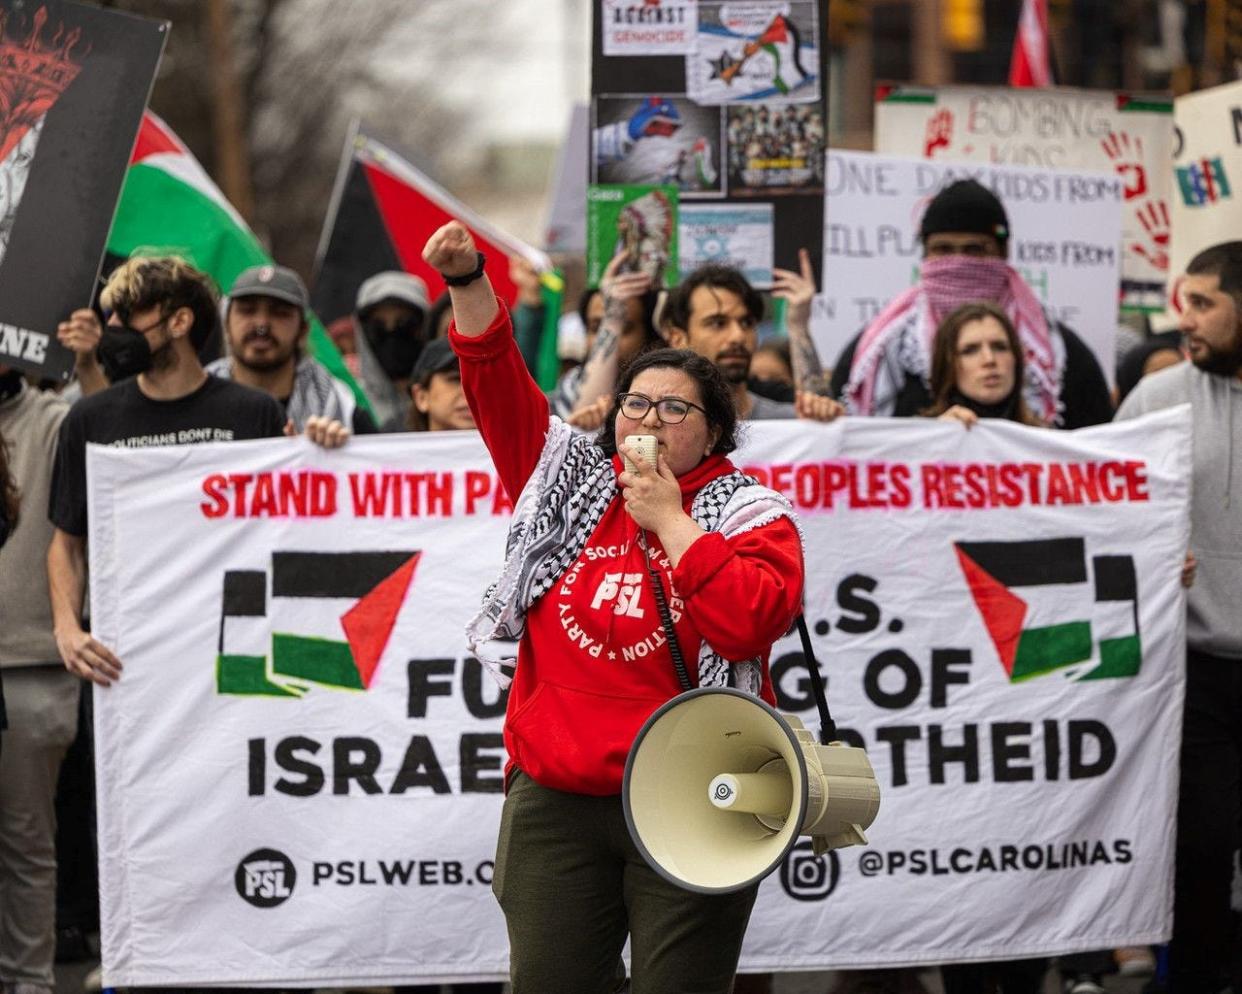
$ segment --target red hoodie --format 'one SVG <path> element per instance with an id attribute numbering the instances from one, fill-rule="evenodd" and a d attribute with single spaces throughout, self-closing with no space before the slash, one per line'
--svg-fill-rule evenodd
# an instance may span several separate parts
<path id="1" fill-rule="evenodd" d="M 551 590 L 529 608 L 508 703 L 504 736 L 510 762 L 546 787 L 577 793 L 607 795 L 620 792 L 628 750 L 650 713 L 681 691 L 637 539 L 638 530 L 618 491 L 580 555 Z M 710 632 L 712 649 L 731 662 L 762 657 L 762 698 L 775 704 L 766 662 L 772 643 L 787 630 L 800 610 L 803 582 L 802 549 L 791 520 L 784 518 L 727 540 L 718 533 L 707 533 L 692 544 L 673 569 L 653 532 L 646 539 L 666 591 L 678 641 L 692 681 L 697 681 L 697 660 L 703 632 Z M 470 407 L 508 494 L 515 501 L 537 464 L 549 423 L 547 399 L 532 380 L 514 340 L 509 315 L 501 303 L 499 315 L 482 335 L 468 339 L 452 329 L 448 338 L 460 357 L 462 382 Z M 735 468 L 724 456 L 710 456 L 679 480 L 686 511 L 702 485 Z"/>

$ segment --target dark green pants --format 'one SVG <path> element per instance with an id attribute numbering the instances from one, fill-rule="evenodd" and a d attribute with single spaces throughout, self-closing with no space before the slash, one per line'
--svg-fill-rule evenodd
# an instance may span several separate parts
<path id="1" fill-rule="evenodd" d="M 618 987 L 620 955 L 628 933 L 631 939 L 632 994 L 729 994 L 757 886 L 728 895 L 704 895 L 686 891 L 664 880 L 645 863 L 628 834 L 619 796 L 595 797 L 545 789 L 520 771 L 514 776 L 503 808 L 493 887 L 506 919 L 509 937 L 513 994 L 610 994 Z"/>

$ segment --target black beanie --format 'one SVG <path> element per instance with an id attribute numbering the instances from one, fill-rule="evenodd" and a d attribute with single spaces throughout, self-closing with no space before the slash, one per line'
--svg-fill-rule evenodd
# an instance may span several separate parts
<path id="1" fill-rule="evenodd" d="M 976 181 L 967 179 L 954 182 L 940 191 L 930 202 L 923 216 L 920 231 L 920 239 L 925 241 L 929 235 L 952 232 L 960 232 L 989 235 L 997 238 L 1003 248 L 1007 243 L 1009 235 L 1008 219 L 1002 203 L 991 191 Z"/>

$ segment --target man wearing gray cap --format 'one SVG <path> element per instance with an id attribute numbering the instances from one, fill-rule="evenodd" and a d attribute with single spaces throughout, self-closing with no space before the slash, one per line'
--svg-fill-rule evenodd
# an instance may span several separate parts
<path id="1" fill-rule="evenodd" d="M 317 414 L 350 427 L 354 433 L 375 433 L 375 424 L 369 413 L 358 405 L 350 389 L 304 350 L 309 327 L 306 317 L 309 295 L 298 273 L 284 266 L 262 265 L 247 269 L 237 277 L 226 301 L 224 331 L 228 354 L 206 366 L 209 373 L 265 392 L 282 404 L 297 433 L 304 430 L 306 419 Z"/>
<path id="2" fill-rule="evenodd" d="M 382 431 L 400 431 L 404 429 L 409 407 L 409 389 L 413 370 L 424 345 L 435 333 L 427 326 L 428 292 L 425 283 L 417 277 L 401 271 L 385 271 L 372 276 L 360 286 L 356 300 L 355 317 L 362 333 L 356 337 L 363 386 L 371 402 Z"/>

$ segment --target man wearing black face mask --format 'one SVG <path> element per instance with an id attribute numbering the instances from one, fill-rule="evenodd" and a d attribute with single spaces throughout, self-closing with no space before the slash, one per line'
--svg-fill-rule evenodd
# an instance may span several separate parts
<path id="1" fill-rule="evenodd" d="M 382 431 L 404 431 L 409 404 L 409 387 L 412 371 L 423 346 L 435 333 L 427 327 L 428 297 L 426 285 L 420 278 L 404 272 L 386 271 L 371 277 L 360 286 L 356 301 L 355 317 L 362 333 L 356 337 L 363 386 L 371 402 Z"/>
<path id="2" fill-rule="evenodd" d="M 112 274 L 100 297 L 104 307 L 112 312 L 97 351 L 113 385 L 76 403 L 61 424 L 49 504 L 49 517 L 54 527 L 47 562 L 55 641 L 62 661 L 71 672 L 105 686 L 119 676 L 120 661 L 83 629 L 81 616 L 86 573 L 85 554 L 87 528 L 86 443 L 136 447 L 280 436 L 286 419 L 276 401 L 264 393 L 205 373 L 196 352 L 217 323 L 217 296 L 209 278 L 177 257 L 129 259 Z"/>

